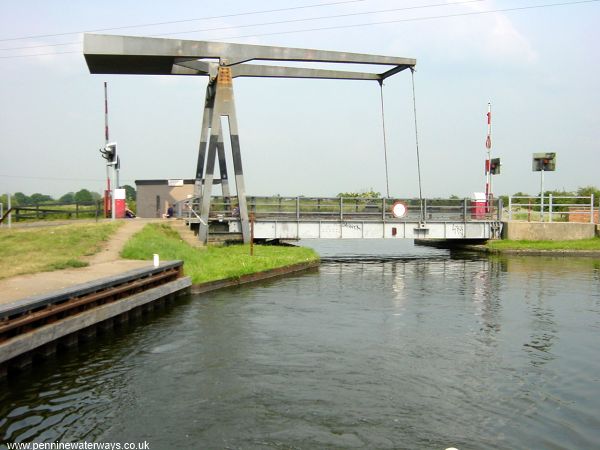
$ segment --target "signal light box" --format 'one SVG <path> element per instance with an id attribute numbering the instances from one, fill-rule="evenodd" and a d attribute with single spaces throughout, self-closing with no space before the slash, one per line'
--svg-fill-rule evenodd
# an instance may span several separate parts
<path id="1" fill-rule="evenodd" d="M 490 164 L 490 171 L 492 175 L 500 174 L 501 172 L 501 163 L 500 158 L 492 158 Z"/>
<path id="2" fill-rule="evenodd" d="M 556 153 L 534 153 L 532 163 L 532 171 L 556 171 Z"/>

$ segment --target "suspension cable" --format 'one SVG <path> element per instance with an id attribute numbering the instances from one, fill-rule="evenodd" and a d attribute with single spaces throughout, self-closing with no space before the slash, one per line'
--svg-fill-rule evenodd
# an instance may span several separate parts
<path id="1" fill-rule="evenodd" d="M 417 160 L 418 176 L 419 194 L 420 204 L 421 220 L 424 221 L 425 220 L 424 216 L 423 205 L 422 186 L 421 175 L 420 158 L 418 136 L 417 118 L 415 89 L 414 74 L 415 68 L 411 67 L 412 93 L 413 91 L 413 110 L 414 114 L 415 134 L 416 152 Z"/>
<path id="2" fill-rule="evenodd" d="M 385 165 L 386 187 L 386 197 L 390 199 L 388 167 L 387 150 L 386 134 L 385 119 L 384 105 L 383 88 L 383 80 L 379 80 L 380 90 L 381 105 L 382 125 L 383 137 L 384 155 Z"/>

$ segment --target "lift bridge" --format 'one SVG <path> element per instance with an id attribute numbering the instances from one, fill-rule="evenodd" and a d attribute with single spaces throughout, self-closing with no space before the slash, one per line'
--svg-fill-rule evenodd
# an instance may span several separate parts
<path id="1" fill-rule="evenodd" d="M 385 238 L 484 240 L 497 237 L 500 231 L 499 213 L 502 205 L 473 203 L 468 200 L 394 199 L 275 197 L 250 197 L 246 195 L 232 80 L 238 77 L 302 78 L 375 81 L 382 86 L 385 79 L 408 69 L 414 71 L 416 59 L 332 51 L 200 41 L 110 35 L 84 34 L 84 55 L 91 74 L 110 74 L 207 76 L 209 80 L 206 92 L 200 142 L 196 168 L 194 196 L 176 204 L 177 215 L 185 218 L 190 226 L 197 228 L 199 241 L 208 242 L 210 237 L 238 238 L 246 243 L 252 238 L 260 239 Z M 384 72 L 378 73 L 251 64 L 252 61 L 352 64 L 383 66 Z M 236 195 L 231 194 L 224 142 L 229 139 L 232 156 Z M 224 130 L 221 124 L 221 117 L 228 118 L 229 128 Z M 221 196 L 213 196 L 214 185 L 220 185 Z M 220 178 L 215 177 L 215 164 L 218 157 Z"/>

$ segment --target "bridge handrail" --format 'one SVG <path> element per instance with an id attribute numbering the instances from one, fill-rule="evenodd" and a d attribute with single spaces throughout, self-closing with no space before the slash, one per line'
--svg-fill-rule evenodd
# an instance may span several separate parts
<path id="1" fill-rule="evenodd" d="M 500 220 L 501 200 L 496 198 L 494 203 L 488 206 L 483 203 L 476 203 L 470 199 L 444 199 L 436 198 L 423 200 L 411 198 L 327 197 L 247 196 L 247 210 L 258 218 L 281 216 L 289 217 L 294 215 L 297 219 L 309 217 L 334 217 L 344 220 L 378 218 L 382 220 L 403 220 L 393 216 L 391 209 L 396 202 L 403 202 L 408 208 L 405 220 L 416 221 L 439 220 L 447 217 L 453 220 L 469 221 L 474 220 Z M 210 217 L 222 219 L 236 219 L 239 214 L 237 197 L 212 196 L 211 200 Z M 199 219 L 200 197 L 191 197 L 175 203 L 177 217 L 182 217 L 186 212 L 189 219 L 193 216 Z"/>
<path id="2" fill-rule="evenodd" d="M 541 196 L 509 196 L 508 201 L 507 210 L 508 220 L 517 220 L 533 222 L 552 222 L 557 221 L 580 222 L 587 222 L 594 223 L 598 222 L 598 209 L 600 209 L 600 198 L 595 200 L 594 194 L 587 196 L 556 196 L 550 194 Z M 520 200 L 528 200 L 528 202 L 518 201 Z M 570 199 L 570 203 L 565 201 Z M 598 205 L 595 204 L 598 199 Z"/>

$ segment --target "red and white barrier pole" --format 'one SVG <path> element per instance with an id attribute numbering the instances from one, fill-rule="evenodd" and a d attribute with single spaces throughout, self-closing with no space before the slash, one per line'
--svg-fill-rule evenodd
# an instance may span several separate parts
<path id="1" fill-rule="evenodd" d="M 489 101 L 488 103 L 487 122 L 488 128 L 486 140 L 485 144 L 487 151 L 487 158 L 485 166 L 486 178 L 486 204 L 487 206 L 486 211 L 489 212 L 491 206 L 492 198 L 491 182 L 492 178 L 491 173 L 491 115 L 491 104 Z"/>
<path id="2" fill-rule="evenodd" d="M 107 183 L 107 187 L 105 193 L 105 214 L 107 205 L 110 203 L 111 217 L 114 221 L 115 217 L 115 200 L 114 191 L 111 190 L 111 186 L 110 171 L 109 164 L 107 164 L 106 169 Z M 108 145 L 109 141 L 108 109 L 107 82 L 104 82 L 104 95 L 105 117 L 105 145 Z M 113 177 L 115 173 L 115 169 L 113 164 Z M 106 197 L 110 194 L 110 201 Z M 114 186 L 114 188 L 118 188 L 118 186 Z"/>

